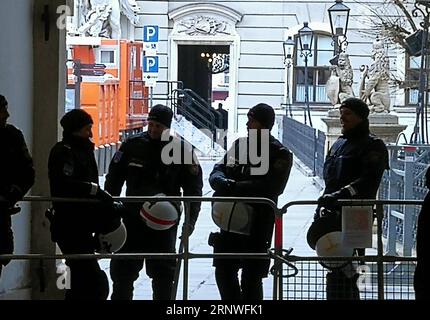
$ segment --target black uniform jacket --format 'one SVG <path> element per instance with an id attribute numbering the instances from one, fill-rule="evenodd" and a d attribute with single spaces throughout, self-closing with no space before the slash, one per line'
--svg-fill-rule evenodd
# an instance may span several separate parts
<path id="1" fill-rule="evenodd" d="M 25 195 L 34 183 L 35 173 L 33 166 L 33 162 L 26 145 L 22 132 L 12 125 L 7 124 L 5 128 L 0 129 L 0 144 L 2 152 L 0 158 L 0 195 L 7 198 L 13 187 L 15 193 L 17 193 L 17 197 Z M 16 199 L 17 202 L 20 199 Z"/>
<path id="2" fill-rule="evenodd" d="M 183 140 L 171 137 L 168 141 L 159 141 L 151 139 L 146 131 L 130 138 L 122 144 L 119 150 L 114 156 L 109 167 L 109 172 L 106 178 L 105 189 L 113 195 L 116 196 L 120 195 L 124 182 L 126 182 L 126 196 L 151 196 L 162 193 L 168 196 L 181 196 L 181 187 L 184 196 L 201 196 L 203 184 L 202 179 L 202 170 L 196 159 L 191 146 L 185 144 Z M 190 205 L 190 219 L 193 224 L 196 220 L 200 209 L 200 202 L 195 202 Z M 131 210 L 131 214 L 136 215 L 143 203 L 133 204 L 128 206 Z"/>
<path id="3" fill-rule="evenodd" d="M 375 199 L 384 170 L 389 168 L 388 157 L 388 152 L 384 142 L 380 139 L 370 134 L 369 135 L 368 122 L 364 122 L 346 134 L 340 137 L 331 147 L 324 164 L 324 175 L 325 187 L 324 194 L 336 192 L 344 188 L 348 190 L 352 198 L 371 199 Z"/>
<path id="4" fill-rule="evenodd" d="M 0 146 L 1 150 L 0 163 L 0 196 L 4 197 L 9 202 L 0 206 L 0 254 L 11 254 L 13 251 L 13 235 L 11 227 L 11 219 L 10 214 L 7 208 L 14 205 L 18 201 L 27 193 L 34 183 L 35 177 L 35 172 L 33 166 L 33 162 L 26 145 L 22 132 L 12 125 L 8 124 L 5 127 L 0 129 Z M 3 259 L 2 264 L 6 264 L 9 262 Z"/>
<path id="5" fill-rule="evenodd" d="M 48 163 L 49 176 L 51 193 L 51 197 L 72 198 L 82 198 L 95 199 L 95 196 L 91 194 L 93 189 L 92 183 L 98 185 L 98 171 L 94 153 L 94 145 L 90 140 L 72 136 L 65 136 L 62 141 L 57 143 L 51 150 Z M 97 215 L 100 214 L 101 206 L 94 203 L 81 203 L 53 202 L 53 206 L 55 211 L 57 225 L 68 229 L 76 227 L 83 231 L 93 232 L 97 223 Z"/>
<path id="6" fill-rule="evenodd" d="M 250 159 L 250 149 L 249 138 L 240 138 L 234 142 L 232 147 L 221 162 L 215 165 L 209 179 L 210 184 L 214 189 L 214 182 L 218 177 L 231 179 L 236 181 L 233 189 L 226 193 L 218 191 L 214 192 L 214 196 L 260 197 L 267 198 L 272 200 L 277 204 L 278 196 L 282 194 L 288 180 L 292 165 L 293 156 L 291 152 L 272 136 L 269 136 L 268 154 L 259 155 L 262 157 L 262 162 L 268 161 L 267 172 L 263 174 L 254 174 L 251 169 L 260 167 L 263 163 L 258 163 L 254 160 Z M 251 204 L 255 211 L 254 217 L 254 221 L 251 228 L 251 236 L 264 239 L 264 241 L 270 241 L 273 232 L 274 216 L 273 210 L 266 205 L 256 204 Z M 258 149 L 256 155 L 262 152 Z M 246 157 L 241 156 L 245 151 Z M 257 147 L 261 144 L 257 142 Z"/>

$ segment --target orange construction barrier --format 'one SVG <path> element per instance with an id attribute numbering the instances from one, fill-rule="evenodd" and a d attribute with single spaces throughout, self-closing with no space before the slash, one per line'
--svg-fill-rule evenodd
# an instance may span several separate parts
<path id="1" fill-rule="evenodd" d="M 117 144 L 119 141 L 118 115 L 119 109 L 119 96 L 118 98 L 119 85 L 118 81 L 108 81 L 103 83 L 81 83 L 82 90 L 85 90 L 85 95 L 81 95 L 81 108 L 88 112 L 94 120 L 93 131 L 93 140 L 96 146 L 112 144 Z"/>

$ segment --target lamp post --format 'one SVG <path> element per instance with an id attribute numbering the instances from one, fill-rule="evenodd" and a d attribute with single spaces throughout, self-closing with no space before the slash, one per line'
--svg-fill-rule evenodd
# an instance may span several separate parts
<path id="1" fill-rule="evenodd" d="M 213 58 L 211 54 L 207 52 L 202 52 L 201 55 L 201 57 L 207 61 L 208 75 L 208 95 L 207 99 L 208 103 L 208 107 L 211 108 L 212 104 L 212 66 Z"/>
<path id="2" fill-rule="evenodd" d="M 290 117 L 294 116 L 292 114 L 291 106 L 290 87 L 290 69 L 292 66 L 292 61 L 294 50 L 295 43 L 291 36 L 288 36 L 287 40 L 283 42 L 284 62 L 285 67 L 286 65 L 287 71 L 286 77 L 287 79 L 286 104 L 288 109 L 287 114 L 287 116 L 289 111 Z"/>
<path id="3" fill-rule="evenodd" d="M 307 124 L 306 117 L 306 111 L 309 118 L 309 123 L 311 127 L 313 127 L 311 118 L 309 102 L 308 87 L 308 57 L 312 57 L 313 30 L 308 26 L 308 22 L 304 22 L 304 26 L 298 31 L 299 37 L 299 41 L 301 53 L 301 57 L 304 57 L 305 67 L 304 73 L 305 87 L 305 108 L 306 106 L 305 115 L 305 124 Z"/>
<path id="4" fill-rule="evenodd" d="M 330 24 L 333 41 L 335 57 L 335 61 L 329 61 L 333 64 L 337 64 L 337 58 L 340 52 L 344 52 L 348 43 L 346 39 L 346 35 L 348 26 L 349 18 L 350 8 L 345 5 L 342 0 L 336 0 L 334 5 L 331 6 L 328 10 Z"/>
<path id="5" fill-rule="evenodd" d="M 428 143 L 427 109 L 428 76 L 426 71 L 428 67 L 428 35 L 430 23 L 430 0 L 416 0 L 414 6 L 415 7 L 412 11 L 412 15 L 416 17 L 420 14 L 424 18 L 420 25 L 423 29 L 421 43 L 421 57 L 419 81 L 418 105 L 416 115 L 416 122 L 414 127 L 414 131 L 411 138 L 411 142 L 416 143 Z"/>

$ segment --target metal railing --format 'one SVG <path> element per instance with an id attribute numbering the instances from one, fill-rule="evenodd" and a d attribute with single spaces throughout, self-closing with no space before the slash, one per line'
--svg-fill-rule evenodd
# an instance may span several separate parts
<path id="1" fill-rule="evenodd" d="M 208 105 L 208 102 L 206 101 L 191 89 L 185 89 L 179 90 L 179 94 L 182 98 L 181 102 L 178 106 L 178 113 L 183 115 L 194 124 L 197 128 L 202 129 L 209 129 L 215 138 L 216 128 L 217 128 L 214 114 L 212 112 L 212 106 Z"/>
<path id="2" fill-rule="evenodd" d="M 210 258 L 235 259 L 239 258 L 254 259 L 266 259 L 270 258 L 269 253 L 232 253 L 200 254 L 189 252 L 189 231 L 186 227 L 182 235 L 183 249 L 183 253 L 126 253 L 104 254 L 60 254 L 52 255 L 42 254 L 0 255 L 0 260 L 39 260 L 42 267 L 44 260 L 69 259 L 138 259 L 147 258 L 168 259 L 177 258 L 178 262 L 183 261 L 183 300 L 188 300 L 189 260 L 199 258 Z M 205 197 L 187 196 L 149 197 L 132 197 L 115 197 L 115 201 L 120 201 L 124 203 L 142 203 L 146 201 L 156 202 L 163 201 L 182 201 L 186 203 L 199 202 L 230 202 L 235 201 L 240 202 L 266 204 L 275 211 L 275 215 L 279 209 L 272 200 L 264 198 L 246 197 Z M 99 203 L 100 201 L 95 199 L 77 198 L 60 198 L 41 196 L 30 196 L 25 198 L 21 201 L 36 202 L 56 202 L 79 203 Z M 184 224 L 189 226 L 189 211 L 185 210 Z M 44 288 L 44 283 L 39 286 Z M 40 279 L 45 278 L 40 275 Z"/>
<path id="3" fill-rule="evenodd" d="M 298 121 L 284 115 L 283 126 L 283 144 L 291 150 L 297 158 L 301 160 L 307 167 L 311 169 L 314 176 L 317 175 L 322 177 L 324 162 L 325 158 L 324 154 L 326 137 L 324 133 Z"/>
<path id="4" fill-rule="evenodd" d="M 396 262 L 412 263 L 417 259 L 383 255 L 383 231 L 384 205 L 422 205 L 422 201 L 416 200 L 339 200 L 338 203 L 343 206 L 376 206 L 377 240 L 377 254 L 357 257 L 303 257 L 291 255 L 291 250 L 285 250 L 283 243 L 283 217 L 291 207 L 301 205 L 316 205 L 317 201 L 311 200 L 293 201 L 289 202 L 279 209 L 272 200 L 264 198 L 242 197 L 193 197 L 189 196 L 183 197 L 177 196 L 173 197 L 118 197 L 114 200 L 132 203 L 140 203 L 146 201 L 182 201 L 186 203 L 195 202 L 234 202 L 261 203 L 270 207 L 275 214 L 274 249 L 264 253 L 219 253 L 215 254 L 203 253 L 193 253 L 189 251 L 189 236 L 187 228 L 183 235 L 183 253 L 138 253 L 116 254 L 96 254 L 51 255 L 41 254 L 7 255 L 0 255 L 0 259 L 25 260 L 39 260 L 43 266 L 43 260 L 64 259 L 137 259 L 147 258 L 168 259 L 177 258 L 179 263 L 183 260 L 183 300 L 188 300 L 189 259 L 210 258 L 235 259 L 239 258 L 256 259 L 274 259 L 274 264 L 271 270 L 273 277 L 273 300 L 284 300 L 284 280 L 296 276 L 298 272 L 297 264 L 304 265 L 304 263 L 333 260 L 338 261 L 362 261 L 370 263 L 375 266 L 377 286 L 373 297 L 383 301 L 386 297 L 385 292 L 387 288 L 385 281 L 387 271 L 384 267 L 384 263 L 392 264 Z M 96 203 L 98 200 L 43 197 L 39 196 L 25 197 L 23 201 L 42 202 L 67 202 Z M 284 263 L 293 268 L 295 273 L 288 272 L 284 274 L 283 265 Z M 188 225 L 189 219 L 189 212 L 185 209 L 185 224 Z M 318 279 L 318 275 L 307 278 L 313 280 L 314 285 Z M 400 278 L 400 286 L 404 279 Z M 303 290 L 310 290 L 302 287 Z"/>
<path id="5" fill-rule="evenodd" d="M 379 198 L 384 200 L 387 199 L 423 200 L 428 191 L 425 181 L 425 173 L 427 169 L 430 158 L 430 146 L 424 145 L 386 145 L 390 155 L 390 170 L 385 172 L 381 184 L 379 191 Z M 416 222 L 420 207 L 416 206 L 391 205 L 386 208 L 384 222 L 383 220 L 384 234 L 388 238 L 387 249 L 390 254 L 396 254 L 397 250 L 397 243 L 401 243 L 404 256 L 410 256 L 415 245 L 416 233 Z"/>
<path id="6" fill-rule="evenodd" d="M 376 206 L 376 212 L 375 214 L 377 226 L 377 255 L 371 255 L 356 257 L 333 257 L 329 258 L 307 257 L 308 258 L 290 256 L 284 257 L 287 260 L 292 262 L 297 261 L 319 261 L 323 260 L 346 261 L 366 261 L 376 263 L 377 285 L 377 297 L 380 301 L 385 299 L 384 288 L 384 262 L 392 263 L 398 261 L 404 261 L 408 262 L 415 261 L 415 258 L 403 258 L 395 256 L 384 255 L 383 246 L 383 229 L 384 205 L 403 205 L 407 206 L 418 205 L 422 205 L 423 201 L 419 200 L 360 200 L 339 200 L 338 203 L 342 206 Z M 317 201 L 308 201 L 292 201 L 283 206 L 279 211 L 280 215 L 286 214 L 289 208 L 296 205 L 317 205 Z M 276 298 L 282 300 L 283 296 L 282 283 L 278 283 L 278 293 L 281 295 Z M 280 277 L 276 280 L 280 281 Z"/>
<path id="7" fill-rule="evenodd" d="M 177 100 L 176 94 L 177 90 L 183 90 L 183 81 L 157 81 L 158 87 L 163 87 L 163 89 L 159 89 L 155 93 L 152 87 L 149 88 L 149 92 L 147 96 L 142 96 L 136 97 L 132 94 L 135 86 L 143 87 L 147 88 L 144 80 L 129 80 L 129 105 L 131 105 L 133 101 L 143 101 L 148 102 L 150 108 L 155 100 L 158 103 L 163 103 L 167 106 L 171 107 L 172 102 Z"/>

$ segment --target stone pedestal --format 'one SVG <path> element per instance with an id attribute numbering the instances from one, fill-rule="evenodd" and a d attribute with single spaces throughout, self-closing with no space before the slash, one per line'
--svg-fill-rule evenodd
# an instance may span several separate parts
<path id="1" fill-rule="evenodd" d="M 387 113 L 374 113 L 369 116 L 370 132 L 380 138 L 386 143 L 395 143 L 398 136 L 402 131 L 406 129 L 407 125 L 402 125 L 398 123 L 398 116 Z"/>
<path id="2" fill-rule="evenodd" d="M 386 143 L 395 143 L 398 136 L 408 125 L 400 125 L 398 122 L 398 116 L 392 114 L 386 113 L 374 113 L 369 115 L 370 132 L 380 138 Z M 320 119 L 327 125 L 326 136 L 326 152 L 333 144 L 341 134 L 341 128 L 339 116 L 340 114 L 338 108 L 333 109 L 328 111 L 328 117 Z"/>
<path id="3" fill-rule="evenodd" d="M 335 108 L 328 111 L 328 116 L 324 118 L 320 119 L 327 125 L 327 129 L 325 132 L 326 136 L 325 151 L 326 156 L 327 152 L 333 144 L 338 138 L 341 134 L 341 126 L 339 117 L 340 113 L 338 108 Z"/>

